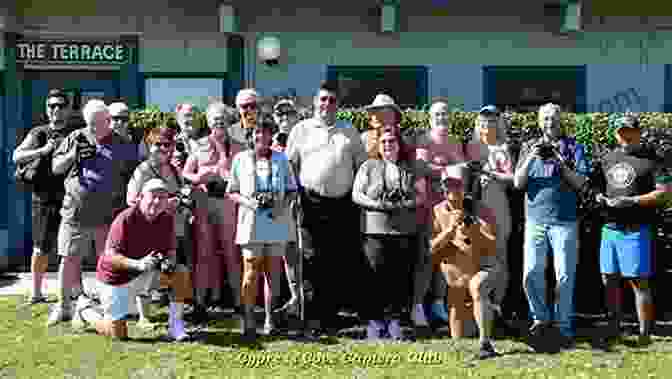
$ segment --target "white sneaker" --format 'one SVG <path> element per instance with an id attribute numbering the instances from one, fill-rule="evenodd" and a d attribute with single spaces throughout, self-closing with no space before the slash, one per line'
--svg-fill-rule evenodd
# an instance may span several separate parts
<path id="1" fill-rule="evenodd" d="M 57 303 L 50 313 L 47 323 L 47 326 L 50 327 L 62 322 L 68 321 L 72 319 L 72 307 L 64 307 L 61 303 Z"/>
<path id="2" fill-rule="evenodd" d="M 75 309 L 72 316 L 72 327 L 78 329 L 83 329 L 90 325 L 82 316 L 82 311 L 95 305 L 95 301 L 84 295 L 80 295 L 76 301 Z"/>
<path id="3" fill-rule="evenodd" d="M 416 304 L 414 308 L 414 310 L 411 316 L 411 319 L 415 327 L 425 327 L 429 326 L 429 324 L 426 318 L 423 306 L 422 304 Z"/>

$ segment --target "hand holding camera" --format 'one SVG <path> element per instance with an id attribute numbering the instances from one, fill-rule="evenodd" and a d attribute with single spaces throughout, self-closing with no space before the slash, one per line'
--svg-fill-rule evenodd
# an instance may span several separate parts
<path id="1" fill-rule="evenodd" d="M 533 154 L 537 157 L 542 160 L 550 160 L 554 158 L 558 158 L 558 153 L 552 143 L 543 142 L 538 144 L 534 147 Z"/>
<path id="2" fill-rule="evenodd" d="M 76 148 L 77 156 L 79 161 L 86 160 L 90 159 L 94 157 L 96 153 L 96 147 L 94 144 L 90 143 L 88 139 L 84 135 L 80 134 L 77 138 L 76 143 Z"/>
<path id="3" fill-rule="evenodd" d="M 153 256 L 156 263 L 156 268 L 158 268 L 161 273 L 168 274 L 175 272 L 176 268 L 176 265 L 172 257 L 159 251 L 158 252 L 154 251 L 149 255 Z"/>

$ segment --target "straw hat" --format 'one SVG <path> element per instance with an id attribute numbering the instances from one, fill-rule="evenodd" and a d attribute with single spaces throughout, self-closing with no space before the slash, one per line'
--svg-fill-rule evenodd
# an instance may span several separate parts
<path id="1" fill-rule="evenodd" d="M 401 108 L 397 105 L 392 97 L 386 94 L 378 94 L 370 105 L 366 106 L 365 109 L 370 112 L 387 108 L 390 108 L 394 110 L 400 115 L 402 114 Z"/>

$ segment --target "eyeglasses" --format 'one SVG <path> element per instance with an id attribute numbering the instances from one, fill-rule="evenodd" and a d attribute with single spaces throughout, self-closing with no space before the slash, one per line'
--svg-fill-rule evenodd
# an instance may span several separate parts
<path id="1" fill-rule="evenodd" d="M 112 121 L 127 122 L 129 121 L 129 117 L 127 116 L 112 116 L 111 119 Z"/>
<path id="2" fill-rule="evenodd" d="M 52 103 L 48 104 L 48 106 L 50 109 L 54 109 L 58 107 L 58 108 L 62 109 L 66 107 L 68 105 L 65 103 L 60 102 L 58 103 Z"/>
<path id="3" fill-rule="evenodd" d="M 153 144 L 155 145 L 154 146 L 161 148 L 162 147 L 169 148 L 173 146 L 175 144 L 171 142 L 157 142 Z"/>
<path id="4" fill-rule="evenodd" d="M 386 140 L 381 140 L 381 143 L 384 144 L 393 144 L 397 143 L 397 140 L 395 139 L 384 139 Z"/>
<path id="5" fill-rule="evenodd" d="M 337 98 L 334 96 L 321 96 L 319 99 L 320 102 L 327 102 L 330 104 L 334 104 L 337 102 Z"/>
<path id="6" fill-rule="evenodd" d="M 243 110 L 254 110 L 257 108 L 257 104 L 255 103 L 248 103 L 244 104 L 240 104 L 239 107 Z"/>

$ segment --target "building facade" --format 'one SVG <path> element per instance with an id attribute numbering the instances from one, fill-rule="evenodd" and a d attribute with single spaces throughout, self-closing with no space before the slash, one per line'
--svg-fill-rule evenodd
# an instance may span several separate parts
<path id="1" fill-rule="evenodd" d="M 403 107 L 421 106 L 441 97 L 453 106 L 473 111 L 486 102 L 525 111 L 551 99 L 572 111 L 672 111 L 672 69 L 672 33 L 666 31 L 672 17 L 624 17 L 592 14 L 588 6 L 581 7 L 580 32 L 558 33 L 567 22 L 567 8 L 557 6 L 560 0 L 469 1 L 417 0 L 411 2 L 363 0 L 346 5 L 338 2 L 315 3 L 298 0 L 270 3 L 259 0 L 199 0 L 187 4 L 166 0 L 69 1 L 67 6 L 40 0 L 30 10 L 0 8 L 0 44 L 6 54 L 0 55 L 0 145 L 7 158 L 1 163 L 8 174 L 5 182 L 0 184 L 0 199 L 7 198 L 7 211 L 0 215 L 0 250 L 7 255 L 25 255 L 30 232 L 26 196 L 15 191 L 12 181 L 11 152 L 29 128 L 39 122 L 44 113 L 44 96 L 49 87 L 63 87 L 72 94 L 75 111 L 89 98 L 123 99 L 133 106 L 155 104 L 167 111 L 183 100 L 205 105 L 209 97 L 224 97 L 230 103 L 239 87 L 254 86 L 264 95 L 296 94 L 300 101 L 308 104 L 320 79 L 332 78 L 338 81 L 346 103 L 358 106 L 369 102 L 381 90 L 394 96 Z M 280 41 L 280 56 L 276 65 L 268 65 L 258 57 L 257 42 L 270 35 Z"/>

